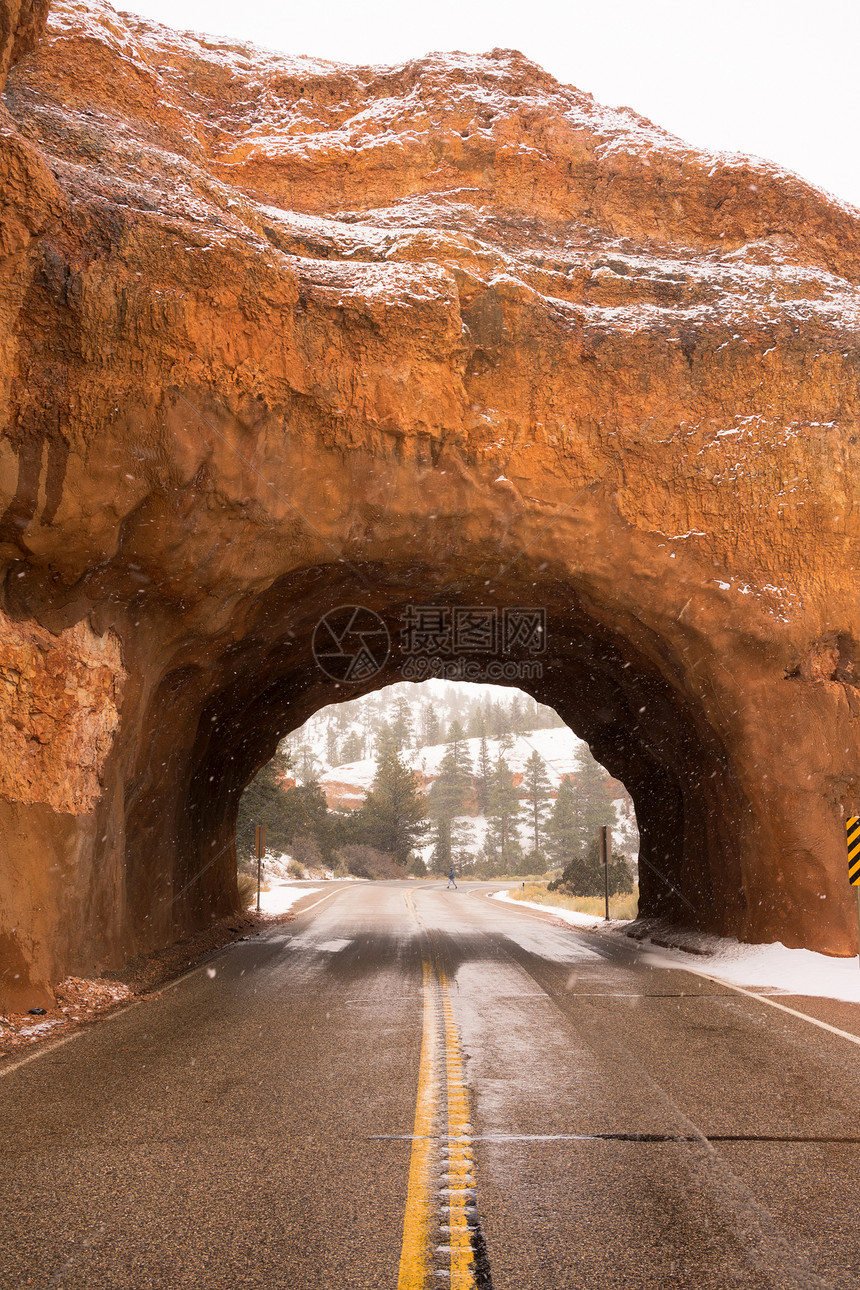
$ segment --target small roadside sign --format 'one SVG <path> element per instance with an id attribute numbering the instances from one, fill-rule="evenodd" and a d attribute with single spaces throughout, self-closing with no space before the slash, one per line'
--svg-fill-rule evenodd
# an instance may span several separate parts
<path id="1" fill-rule="evenodd" d="M 846 824 L 846 835 L 848 858 L 848 867 L 849 883 L 855 887 L 857 896 L 858 922 L 858 966 L 860 966 L 860 816 L 847 817 Z"/>
<path id="2" fill-rule="evenodd" d="M 860 815 L 846 819 L 846 832 L 848 855 L 849 882 L 855 886 L 860 886 Z"/>

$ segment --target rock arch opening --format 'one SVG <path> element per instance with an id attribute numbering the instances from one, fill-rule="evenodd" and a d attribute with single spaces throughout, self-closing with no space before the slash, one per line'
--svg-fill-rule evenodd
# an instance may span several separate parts
<path id="1" fill-rule="evenodd" d="M 638 855 L 638 833 L 632 800 L 624 785 L 610 776 L 553 709 L 541 704 L 520 687 L 433 679 L 420 682 L 402 681 L 322 708 L 279 743 L 278 754 L 247 787 L 240 803 L 236 850 L 240 876 L 256 877 L 255 826 L 264 822 L 268 827 L 265 870 L 274 881 L 299 877 L 447 877 L 452 866 L 460 877 L 474 879 L 524 877 L 559 879 L 571 863 L 565 894 L 580 897 L 603 896 L 604 884 L 596 852 L 600 825 L 610 825 L 614 841 L 611 895 L 632 895 Z M 400 812 L 401 767 L 412 776 L 411 812 L 417 807 L 421 817 L 408 820 L 407 857 L 401 862 L 390 854 L 391 826 Z M 381 776 L 382 791 L 390 793 L 390 817 L 368 816 L 368 798 Z"/>
<path id="2" fill-rule="evenodd" d="M 720 933 L 754 937 L 767 912 L 759 898 L 756 870 L 744 866 L 743 824 L 748 807 L 732 775 L 725 748 L 703 712 L 671 683 L 635 640 L 588 612 L 570 585 L 525 578 L 512 590 L 473 585 L 433 596 L 419 590 L 433 584 L 419 575 L 406 590 L 388 585 L 385 596 L 343 581 L 314 590 L 303 606 L 292 587 L 281 586 L 257 608 L 256 624 L 239 647 L 232 647 L 203 672 L 171 670 L 152 702 L 153 730 L 165 705 L 193 705 L 194 738 L 185 746 L 183 770 L 168 771 L 179 753 L 173 736 L 165 730 L 163 756 L 150 745 L 145 771 L 175 786 L 173 810 L 143 784 L 136 786 L 130 813 L 131 836 L 147 840 L 131 865 L 132 887 L 144 918 L 157 916 L 160 908 L 171 921 L 155 933 L 163 937 L 230 909 L 232 876 L 235 871 L 234 828 L 241 794 L 254 773 L 270 758 L 280 738 L 319 708 L 402 679 L 415 657 L 406 652 L 404 625 L 417 606 L 443 607 L 447 613 L 487 608 L 497 616 L 524 608 L 545 611 L 546 637 L 536 655 L 520 651 L 522 663 L 539 661 L 541 675 L 520 686 L 559 713 L 563 721 L 589 744 L 596 758 L 628 788 L 635 804 L 641 839 L 641 912 Z M 384 622 L 391 645 L 385 662 L 369 678 L 346 685 L 327 676 L 313 655 L 314 629 L 332 606 L 363 603 Z M 490 675 L 497 651 L 473 649 L 468 660 Z M 157 872 L 149 859 L 154 853 L 172 856 L 174 870 Z"/>

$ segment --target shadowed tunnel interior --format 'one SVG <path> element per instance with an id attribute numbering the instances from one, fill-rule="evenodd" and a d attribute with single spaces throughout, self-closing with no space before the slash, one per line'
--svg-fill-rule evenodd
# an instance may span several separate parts
<path id="1" fill-rule="evenodd" d="M 131 846 L 129 875 L 132 915 L 157 938 L 199 927 L 202 920 L 228 912 L 235 902 L 235 823 L 241 793 L 255 773 L 273 754 L 279 739 L 321 707 L 398 681 L 408 660 L 401 632 L 408 606 L 418 603 L 497 607 L 546 606 L 546 642 L 541 653 L 515 652 L 510 661 L 539 664 L 540 676 L 516 684 L 553 708 L 632 795 L 641 831 L 640 912 L 726 934 L 741 930 L 746 902 L 736 822 L 743 818 L 743 806 L 715 731 L 679 688 L 673 688 L 620 624 L 599 622 L 568 586 L 520 578 L 510 586 L 459 585 L 422 598 L 418 588 L 434 585 L 426 570 L 397 571 L 399 586 L 388 571 L 366 569 L 364 585 L 337 576 L 338 570 L 320 570 L 300 586 L 287 579 L 262 600 L 244 641 L 229 648 L 209 666 L 170 670 L 153 699 L 150 727 L 156 736 L 129 800 L 130 838 L 146 839 L 145 846 Z M 368 605 L 385 620 L 392 647 L 383 668 L 361 683 L 341 685 L 326 676 L 312 655 L 313 630 L 323 613 L 338 604 Z M 170 732 L 158 739 L 158 712 L 181 705 L 195 734 L 181 757 Z M 169 809 L 146 784 L 149 778 L 175 787 Z M 153 853 L 176 856 L 175 871 L 160 870 L 150 862 Z M 498 655 L 473 653 L 469 660 L 483 668 Z"/>

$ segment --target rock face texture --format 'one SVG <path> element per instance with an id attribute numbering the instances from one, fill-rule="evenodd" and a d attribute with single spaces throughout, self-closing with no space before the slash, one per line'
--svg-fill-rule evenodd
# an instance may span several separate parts
<path id="1" fill-rule="evenodd" d="M 407 606 L 545 608 L 545 646 L 523 686 L 556 708 L 633 795 L 642 833 L 644 911 L 720 932 L 849 954 L 856 946 L 842 816 L 860 812 L 860 598 L 857 593 L 860 214 L 764 162 L 698 153 L 627 109 L 607 110 L 512 52 L 432 56 L 402 67 L 351 68 L 173 32 L 99 4 L 59 0 L 33 49 L 40 8 L 23 1 L 6 7 L 0 54 L 11 61 L 0 128 L 0 562 L 3 616 L 0 620 L 0 1005 L 177 937 L 234 905 L 232 831 L 239 794 L 282 734 L 322 704 L 404 676 Z M 351 687 L 333 680 L 315 663 L 311 640 L 320 616 L 344 603 L 367 607 L 384 619 L 393 643 L 381 668 Z M 487 667 L 499 649 L 472 643 L 468 659 Z"/>
<path id="2" fill-rule="evenodd" d="M 32 624 L 16 624 L 0 611 L 0 725 L 3 731 L 3 759 L 0 763 L 0 794 L 7 801 L 28 804 L 43 803 L 64 814 L 78 815 L 91 812 L 101 796 L 104 764 L 118 725 L 118 702 L 124 677 L 118 639 L 109 632 L 98 638 L 85 618 L 56 636 Z"/>

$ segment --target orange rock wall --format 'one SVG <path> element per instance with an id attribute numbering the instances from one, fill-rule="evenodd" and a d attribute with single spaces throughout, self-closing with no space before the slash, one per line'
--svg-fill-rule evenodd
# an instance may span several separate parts
<path id="1" fill-rule="evenodd" d="M 16 624 L 0 611 L 0 724 L 3 730 L 3 759 L 0 765 L 0 795 L 8 801 L 27 804 L 44 803 L 58 812 L 76 815 L 91 812 L 102 794 L 104 765 L 119 723 L 118 703 L 124 677 L 118 641 L 110 632 L 99 639 L 84 620 L 56 636 L 32 624 Z"/>

